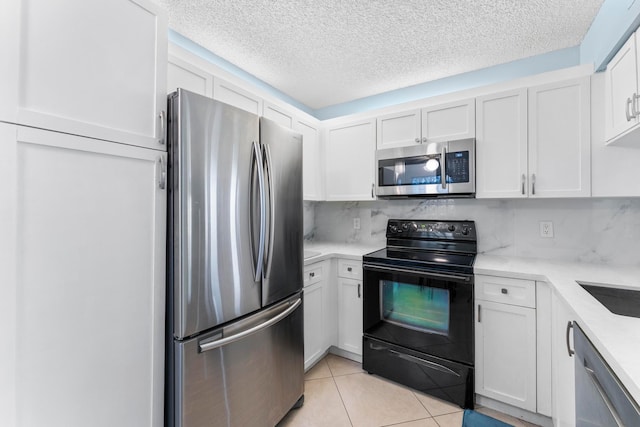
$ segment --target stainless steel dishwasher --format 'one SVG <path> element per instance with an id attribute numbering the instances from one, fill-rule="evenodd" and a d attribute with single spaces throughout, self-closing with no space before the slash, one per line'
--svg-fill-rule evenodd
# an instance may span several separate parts
<path id="1" fill-rule="evenodd" d="M 576 400 L 576 427 L 591 427 L 640 426 L 640 408 L 631 396 L 600 354 L 589 340 L 576 322 L 574 322 L 575 368 Z"/>

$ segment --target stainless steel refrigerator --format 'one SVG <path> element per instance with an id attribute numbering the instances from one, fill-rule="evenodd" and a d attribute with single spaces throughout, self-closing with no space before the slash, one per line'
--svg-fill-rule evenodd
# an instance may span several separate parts
<path id="1" fill-rule="evenodd" d="M 167 336 L 167 384 L 166 415 L 167 425 L 187 427 L 240 426 L 274 426 L 293 406 L 302 404 L 303 392 L 302 233 L 302 136 L 273 122 L 209 98 L 179 89 L 169 96 L 169 218 Z"/>

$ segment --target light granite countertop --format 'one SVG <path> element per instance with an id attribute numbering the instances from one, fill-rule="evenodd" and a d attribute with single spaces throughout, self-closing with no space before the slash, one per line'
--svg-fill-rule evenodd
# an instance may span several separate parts
<path id="1" fill-rule="evenodd" d="M 369 245 L 340 243 L 322 242 L 315 242 L 311 243 L 305 243 L 304 248 L 305 254 L 304 265 L 308 265 L 316 262 L 335 257 L 346 259 L 361 260 L 363 255 L 383 248 L 384 244 Z"/>
<path id="2" fill-rule="evenodd" d="M 640 319 L 613 314 L 576 283 L 576 281 L 609 284 L 616 287 L 640 290 L 640 267 L 633 267 L 550 261 L 540 259 L 494 256 L 480 254 L 475 258 L 474 273 L 548 282 L 555 293 L 573 310 L 577 322 L 620 379 L 636 402 L 640 402 Z M 370 245 L 323 242 L 305 242 L 305 254 L 312 255 L 305 259 L 305 265 L 336 257 L 361 260 L 363 255 L 383 248 L 384 244 Z"/>

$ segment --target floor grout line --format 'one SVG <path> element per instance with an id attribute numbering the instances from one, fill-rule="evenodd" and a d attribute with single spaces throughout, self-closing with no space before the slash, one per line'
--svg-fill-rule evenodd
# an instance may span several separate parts
<path id="1" fill-rule="evenodd" d="M 350 415 L 343 398 L 334 376 L 332 370 L 332 379 L 344 408 L 350 423 L 352 427 L 354 427 L 353 422 Z M 330 367 L 329 368 L 331 371 Z"/>

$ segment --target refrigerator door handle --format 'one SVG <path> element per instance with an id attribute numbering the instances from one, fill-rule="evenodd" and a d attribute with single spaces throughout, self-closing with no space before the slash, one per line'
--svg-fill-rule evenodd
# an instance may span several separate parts
<path id="1" fill-rule="evenodd" d="M 254 265 L 254 280 L 257 282 L 261 280 L 263 271 L 266 226 L 266 210 L 265 189 L 262 152 L 258 143 L 254 141 L 253 144 L 253 151 L 254 155 L 253 164 L 257 170 L 259 191 L 260 209 L 260 220 L 259 224 L 260 228 L 259 234 L 258 255 Z"/>
<path id="2" fill-rule="evenodd" d="M 299 298 L 292 303 L 290 302 L 290 306 L 284 311 L 264 322 L 251 328 L 225 338 L 219 339 L 214 338 L 214 340 L 209 340 L 199 343 L 200 352 L 206 352 L 235 342 L 269 327 L 277 323 L 287 317 L 301 305 L 303 299 Z"/>
<path id="3" fill-rule="evenodd" d="M 273 244 L 275 229 L 275 188 L 273 180 L 274 176 L 272 167 L 271 152 L 268 144 L 264 144 L 267 179 L 268 183 L 267 188 L 269 196 L 269 232 L 267 242 L 267 246 L 268 248 L 266 258 L 266 264 L 265 277 L 270 277 L 273 255 Z"/>

